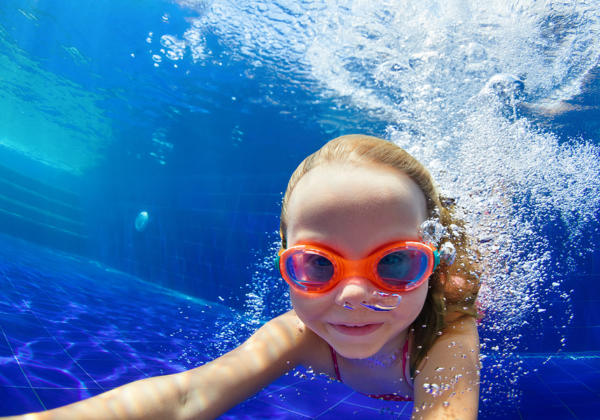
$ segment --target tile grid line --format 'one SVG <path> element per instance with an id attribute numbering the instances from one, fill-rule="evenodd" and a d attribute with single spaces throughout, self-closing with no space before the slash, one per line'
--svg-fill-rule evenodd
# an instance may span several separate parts
<path id="1" fill-rule="evenodd" d="M 589 391 L 593 393 L 598 396 L 599 394 L 591 389 L 583 382 L 574 376 L 569 371 L 564 368 L 559 364 L 552 361 L 553 365 L 557 367 L 576 382 L 581 384 Z M 561 397 L 557 394 L 553 392 L 553 393 L 559 400 L 573 416 L 574 418 L 578 418 L 575 414 L 571 409 L 568 404 L 565 403 Z"/>
<path id="2" fill-rule="evenodd" d="M 1 325 L 0 330 L 1 331 L 5 341 L 13 356 L 22 374 L 29 385 L 29 389 L 31 389 L 39 403 L 40 403 L 43 409 L 46 410 L 46 407 L 44 403 L 41 399 L 36 391 L 33 387 L 29 378 L 26 374 L 23 368 L 19 359 L 15 353 L 13 347 L 8 339 L 7 335 Z M 10 285 L 12 289 L 20 295 L 9 276 L 4 272 L 2 272 L 4 278 Z"/>
<path id="3" fill-rule="evenodd" d="M 351 396 L 355 394 L 355 392 L 351 392 L 350 394 L 345 397 L 341 399 L 335 404 L 331 406 L 327 409 L 322 412 L 313 418 L 315 418 L 316 419 L 330 411 L 334 408 L 336 407 L 346 400 Z"/>
<path id="4" fill-rule="evenodd" d="M 122 357 L 120 354 L 113 351 L 107 349 L 108 352 L 126 364 L 129 364 L 129 361 Z M 141 370 L 136 366 L 130 366 L 132 367 L 139 372 L 140 372 L 146 379 L 149 375 Z M 94 336 L 93 338 L 102 346 L 106 345 L 105 344 L 105 341 L 104 341 L 99 338 Z M 101 390 L 102 388 L 105 392 L 106 391 L 102 386 Z"/>
<path id="5" fill-rule="evenodd" d="M 105 389 L 81 366 L 58 340 L 54 334 L 50 332 L 45 324 L 41 320 L 37 313 L 32 309 L 28 308 L 29 312 L 35 317 L 39 324 L 48 334 L 60 347 L 63 351 L 75 365 L 79 367 L 103 392 Z M 42 292 L 47 295 L 50 299 L 49 293 L 48 295 L 46 291 Z M 56 388 L 59 389 L 64 389 L 62 388 Z M 81 387 L 77 389 L 82 389 Z"/>
<path id="6" fill-rule="evenodd" d="M 578 378 L 572 375 L 572 373 L 559 364 L 552 361 L 553 365 L 557 367 L 565 373 L 576 382 L 581 384 L 582 385 L 589 391 L 599 396 L 600 396 L 599 393 L 590 388 L 583 382 Z"/>
<path id="7" fill-rule="evenodd" d="M 15 354 L 12 346 L 8 339 L 4 330 L 1 326 L 0 328 L 0 332 L 1 331 L 8 346 L 18 366 L 26 380 L 29 385 L 29 387 L 33 392 L 36 398 L 41 405 L 44 411 L 45 410 L 47 409 L 46 406 L 39 396 L 35 389 L 32 385 L 30 381 L 28 376 L 25 373 L 18 358 Z"/>
<path id="8" fill-rule="evenodd" d="M 406 413 L 404 413 L 407 408 L 415 403 L 411 402 L 408 401 L 403 404 L 402 408 L 397 414 L 401 415 Z M 352 405 L 363 408 L 368 408 L 376 410 L 372 407 L 371 407 L 354 402 L 350 401 L 349 401 L 345 403 Z"/>
<path id="9" fill-rule="evenodd" d="M 538 380 L 542 385 L 542 386 L 546 388 L 546 392 L 549 394 L 553 394 L 552 390 L 549 387 L 542 379 L 538 373 L 539 372 L 539 368 L 534 369 L 531 369 L 530 373 L 527 376 L 531 375 L 536 378 L 538 379 Z M 517 406 L 517 411 L 521 419 L 525 419 L 520 406 Z M 520 403 L 522 400 L 522 394 L 520 397 Z M 544 365 L 545 361 L 541 364 Z M 547 358 L 546 362 L 549 360 Z"/>
<path id="10" fill-rule="evenodd" d="M 549 393 L 552 394 L 573 417 L 573 419 L 577 419 L 577 417 L 570 408 L 560 397 L 560 396 L 553 391 L 539 374 L 539 369 L 535 373 L 535 375 L 538 379 L 546 388 Z M 552 361 L 552 355 L 550 355 L 547 360 L 548 361 L 549 361 L 555 366 L 564 371 L 560 366 Z M 519 408 L 519 414 L 522 416 L 521 410 Z"/>
<path id="11" fill-rule="evenodd" d="M 104 392 L 108 390 L 97 382 L 91 374 L 84 368 L 79 363 L 58 340 L 54 334 L 50 332 L 45 324 L 41 322 L 40 318 L 36 312 L 30 308 L 28 308 L 30 313 L 36 318 L 39 324 L 48 334 L 60 347 L 73 363 L 81 369 L 93 382 L 98 388 Z M 114 352 L 109 351 L 112 355 L 117 357 L 120 360 L 124 362 L 128 362 L 118 354 Z M 149 376 L 136 367 L 133 367 L 145 377 Z M 104 344 L 104 342 L 100 340 L 96 337 L 92 337 L 100 344 Z M 47 296 L 45 297 L 52 298 L 47 292 L 41 292 Z M 70 388 L 53 388 L 56 389 L 72 389 Z M 75 389 L 89 389 L 87 388 L 72 388 Z M 28 382 L 30 380 L 27 378 Z"/>
<path id="12" fill-rule="evenodd" d="M 62 344 L 58 340 L 55 335 L 48 330 L 47 326 L 42 323 L 39 317 L 36 312 L 31 309 L 29 310 L 38 321 L 39 323 L 44 329 L 54 340 L 63 350 L 72 361 L 77 366 L 94 382 L 99 389 L 105 392 L 110 389 L 107 389 L 96 381 L 92 375 L 84 368 L 79 364 Z M 107 350 L 110 354 L 114 356 L 126 364 L 128 364 L 128 360 L 124 359 L 121 355 L 113 351 Z M 146 378 L 148 375 L 135 366 L 131 366 Z M 106 344 L 102 340 L 94 336 L 90 336 L 101 345 Z M 46 292 L 42 293 L 46 293 L 47 297 L 51 297 Z M 76 389 L 82 389 L 81 387 Z"/>
<path id="13" fill-rule="evenodd" d="M 348 398 L 354 393 L 352 392 L 347 396 L 343 398 L 335 404 L 323 412 L 318 414 L 317 416 L 311 417 L 304 414 L 293 411 L 286 407 L 283 407 L 277 404 L 273 403 L 267 403 L 273 406 L 302 416 L 308 418 L 315 419 L 317 418 L 339 404 L 339 403 Z M 277 389 L 266 393 L 266 395 L 271 395 L 275 393 L 279 392 L 285 389 L 291 388 L 298 384 L 305 382 L 305 380 L 301 379 L 300 380 Z"/>
<path id="14" fill-rule="evenodd" d="M 271 401 L 265 401 L 264 399 L 260 401 L 262 401 L 272 406 L 283 410 L 306 418 L 312 418 L 302 413 L 301 413 L 291 410 L 287 407 L 281 406 L 275 403 L 269 402 Z M 304 380 L 300 379 L 290 384 L 280 387 L 275 390 L 268 392 L 265 393 L 265 395 L 269 396 L 278 392 L 282 391 L 282 390 L 290 388 L 298 384 L 303 382 Z"/>

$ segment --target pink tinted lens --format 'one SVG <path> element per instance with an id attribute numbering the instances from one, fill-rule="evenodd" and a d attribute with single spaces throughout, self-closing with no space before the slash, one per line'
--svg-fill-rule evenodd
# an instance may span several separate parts
<path id="1" fill-rule="evenodd" d="M 285 268 L 288 276 L 296 285 L 305 290 L 316 290 L 324 288 L 332 278 L 334 273 L 334 265 L 329 259 L 317 253 L 307 250 L 299 250 L 294 252 L 285 259 Z"/>
<path id="2" fill-rule="evenodd" d="M 427 254 L 421 250 L 408 248 L 390 252 L 380 259 L 377 265 L 377 272 L 383 281 L 391 287 L 400 289 L 412 286 L 422 279 L 427 270 L 429 264 L 429 260 Z"/>

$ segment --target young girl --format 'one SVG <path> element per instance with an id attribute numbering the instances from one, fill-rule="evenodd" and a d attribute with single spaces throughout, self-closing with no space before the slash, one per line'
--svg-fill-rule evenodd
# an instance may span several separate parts
<path id="1" fill-rule="evenodd" d="M 90 399 L 47 412 L 27 415 L 26 419 L 213 419 L 246 399 L 295 366 L 302 365 L 341 381 L 357 391 L 373 397 L 391 400 L 414 400 L 413 418 L 434 419 L 473 419 L 477 417 L 479 390 L 479 349 L 475 304 L 478 282 L 471 263 L 477 256 L 469 254 L 466 237 L 459 221 L 454 220 L 437 193 L 430 175 L 419 162 L 394 144 L 374 137 L 351 135 L 334 139 L 304 160 L 292 175 L 282 204 L 281 231 L 282 248 L 277 262 L 283 278 L 289 283 L 293 310 L 266 323 L 241 346 L 211 362 L 187 372 L 141 380 L 115 389 Z M 432 227 L 445 232 L 447 242 L 441 247 L 424 240 Z"/>

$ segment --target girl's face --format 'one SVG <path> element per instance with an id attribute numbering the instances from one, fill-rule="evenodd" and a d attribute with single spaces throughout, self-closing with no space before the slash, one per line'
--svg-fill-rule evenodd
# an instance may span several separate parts
<path id="1" fill-rule="evenodd" d="M 397 240 L 418 239 L 418 228 L 426 219 L 426 198 L 417 185 L 406 175 L 395 170 L 370 164 L 357 165 L 349 164 L 327 164 L 314 168 L 299 181 L 288 203 L 287 216 L 287 238 L 289 246 L 308 241 L 323 245 L 347 259 L 354 260 L 364 258 L 383 245 Z M 348 358 L 367 358 L 380 351 L 394 351 L 405 337 L 404 333 L 421 311 L 427 294 L 428 280 L 415 290 L 401 294 L 401 301 L 395 309 L 385 312 L 376 312 L 360 306 L 361 302 L 368 300 L 375 288 L 368 278 L 355 276 L 345 278 L 333 289 L 325 293 L 308 295 L 290 289 L 292 303 L 299 318 L 312 330 L 332 346 L 341 355 Z M 343 307 L 346 302 L 356 309 L 350 310 Z"/>

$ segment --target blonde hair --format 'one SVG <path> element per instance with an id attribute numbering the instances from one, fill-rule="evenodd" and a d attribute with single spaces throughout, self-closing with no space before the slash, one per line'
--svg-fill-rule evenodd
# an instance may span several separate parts
<path id="1" fill-rule="evenodd" d="M 398 170 L 409 176 L 418 186 L 426 197 L 428 218 L 435 217 L 448 232 L 452 232 L 452 242 L 456 249 L 457 262 L 451 266 L 442 263 L 429 278 L 429 289 L 423 308 L 411 327 L 414 333 L 411 362 L 411 370 L 413 374 L 445 326 L 445 317 L 447 312 L 454 311 L 476 317 L 475 301 L 479 287 L 478 275 L 474 270 L 473 251 L 469 250 L 468 241 L 464 231 L 462 222 L 453 218 L 450 204 L 440 197 L 431 176 L 424 166 L 403 149 L 392 143 L 375 137 L 363 135 L 345 135 L 329 141 L 320 149 L 303 160 L 291 176 L 282 203 L 280 223 L 280 231 L 282 248 L 286 248 L 287 213 L 288 203 L 295 188 L 301 178 L 315 167 L 328 163 L 378 164 Z M 452 276 L 458 274 L 461 278 L 460 284 L 452 280 Z"/>

